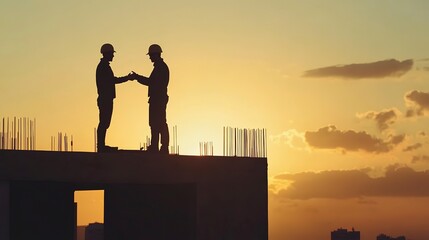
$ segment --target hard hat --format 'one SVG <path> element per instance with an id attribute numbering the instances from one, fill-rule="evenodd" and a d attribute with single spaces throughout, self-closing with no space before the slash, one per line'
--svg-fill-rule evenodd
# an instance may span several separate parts
<path id="1" fill-rule="evenodd" d="M 102 54 L 105 53 L 111 52 L 115 52 L 113 45 L 109 44 L 110 43 L 107 43 L 103 44 L 100 51 Z"/>
<path id="2" fill-rule="evenodd" d="M 161 48 L 158 44 L 151 44 L 153 45 L 149 45 L 151 46 L 149 47 L 147 55 L 153 53 L 162 53 L 162 49 Z"/>

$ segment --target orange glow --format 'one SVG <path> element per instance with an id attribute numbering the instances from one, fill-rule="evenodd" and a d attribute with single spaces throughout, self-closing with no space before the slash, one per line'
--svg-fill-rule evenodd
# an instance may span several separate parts
<path id="1" fill-rule="evenodd" d="M 104 223 L 104 191 L 100 190 L 90 190 L 86 191 L 75 191 L 74 200 L 77 204 L 78 215 L 78 219 L 77 226 L 85 226 L 91 223 L 97 222 Z"/>
<path id="2" fill-rule="evenodd" d="M 100 58 L 100 46 L 107 42 L 114 44 L 116 53 L 111 65 L 116 76 L 125 76 L 132 70 L 147 77 L 153 67 L 146 53 L 149 45 L 156 43 L 162 45 L 162 56 L 170 68 L 169 101 L 167 108 L 167 122 L 170 127 L 177 125 L 180 154 L 195 155 L 199 153 L 199 142 L 213 142 L 215 155 L 222 155 L 222 127 L 227 126 L 242 128 L 266 128 L 268 132 L 268 160 L 269 182 L 276 191 L 281 187 L 275 177 L 284 174 L 314 173 L 345 170 L 359 170 L 375 176 L 382 176 L 391 167 L 407 166 L 422 174 L 429 168 L 429 87 L 428 24 L 427 17 L 428 1 L 359 1 L 310 0 L 306 1 L 249 1 L 245 0 L 225 1 L 107 1 L 2 1 L 0 9 L 2 36 L 0 40 L 0 117 L 27 117 L 37 119 L 37 150 L 50 150 L 50 137 L 62 131 L 74 137 L 74 151 L 94 151 L 94 129 L 98 123 L 97 95 L 95 81 L 95 70 Z M 342 226 L 361 230 L 366 239 L 375 239 L 374 232 L 383 230 L 387 234 L 408 234 L 407 239 L 426 239 L 429 235 L 426 214 L 429 210 L 423 203 L 429 196 L 373 196 L 369 204 L 349 199 L 342 201 L 335 199 L 292 200 L 288 198 L 277 201 L 270 191 L 270 240 L 288 239 L 293 240 L 328 239 L 330 231 Z M 147 88 L 135 82 L 126 82 L 116 86 L 116 96 L 111 124 L 107 132 L 106 144 L 124 149 L 137 150 L 149 134 Z M 79 225 L 102 220 L 102 195 L 96 191 L 76 192 L 75 198 L 79 203 Z M 408 188 L 426 188 L 427 181 Z M 334 212 L 337 204 L 345 216 Z M 313 133 L 313 141 L 308 141 L 308 133 Z"/>

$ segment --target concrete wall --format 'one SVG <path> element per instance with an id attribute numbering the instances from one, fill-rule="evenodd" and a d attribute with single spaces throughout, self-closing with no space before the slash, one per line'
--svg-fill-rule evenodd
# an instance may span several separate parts
<path id="1" fill-rule="evenodd" d="M 175 185 L 169 184 L 157 185 L 121 185 L 108 186 L 105 191 L 105 240 L 128 239 L 145 240 L 160 239 L 158 240 L 181 239 L 196 240 L 196 188 L 194 184 L 183 184 Z"/>
<path id="2" fill-rule="evenodd" d="M 49 182 L 16 181 L 10 183 L 10 240 L 56 240 L 60 239 L 65 240 L 73 240 L 74 234 L 74 199 L 73 191 L 69 184 Z"/>
<path id="3" fill-rule="evenodd" d="M 9 222 L 10 240 L 33 239 L 48 233 L 57 237 L 44 239 L 72 239 L 74 231 L 74 226 L 73 191 L 87 189 L 105 189 L 105 240 L 125 239 L 130 240 L 158 239 L 225 240 L 233 239 L 263 240 L 268 238 L 267 159 L 230 157 L 168 156 L 152 155 L 137 151 L 100 154 L 94 153 L 49 152 L 0 150 L 0 180 L 6 184 L 0 185 L 0 208 L 7 208 L 7 193 L 9 189 L 9 207 L 11 217 Z M 0 218 L 0 223 L 8 224 L 7 218 Z M 28 229 L 37 234 L 24 233 Z M 9 228 L 5 224 L 0 230 Z M 5 229 L 2 234 L 7 237 Z"/>
<path id="4" fill-rule="evenodd" d="M 10 236 L 9 229 L 10 225 L 9 220 L 10 195 L 9 188 L 9 183 L 7 182 L 0 182 L 0 239 L 5 240 L 10 240 Z"/>

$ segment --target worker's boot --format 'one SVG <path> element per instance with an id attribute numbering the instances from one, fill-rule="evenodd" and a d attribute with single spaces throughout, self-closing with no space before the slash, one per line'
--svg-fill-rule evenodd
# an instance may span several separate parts
<path id="1" fill-rule="evenodd" d="M 118 151 L 118 147 L 113 147 L 105 145 L 103 146 L 98 146 L 98 152 L 113 152 Z"/>
<path id="2" fill-rule="evenodd" d="M 159 151 L 157 147 L 153 145 L 151 145 L 147 147 L 147 152 L 150 153 L 158 153 Z"/>
<path id="3" fill-rule="evenodd" d="M 160 150 L 160 154 L 164 154 L 168 155 L 169 153 L 168 146 L 166 146 L 162 145 Z"/>

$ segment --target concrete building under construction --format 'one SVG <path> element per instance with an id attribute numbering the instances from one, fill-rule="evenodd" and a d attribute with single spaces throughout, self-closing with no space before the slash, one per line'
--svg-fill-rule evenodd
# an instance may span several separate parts
<path id="1" fill-rule="evenodd" d="M 395 237 L 391 237 L 387 235 L 383 234 L 381 234 L 377 236 L 376 240 L 406 240 L 406 237 L 404 236 Z"/>
<path id="2" fill-rule="evenodd" d="M 360 231 L 355 231 L 354 227 L 351 232 L 346 229 L 341 228 L 331 232 L 331 240 L 360 240 Z"/>
<path id="3" fill-rule="evenodd" d="M 104 190 L 104 240 L 180 239 L 201 240 L 236 239 L 257 240 L 268 239 L 267 180 L 267 157 L 182 156 L 178 155 L 153 155 L 140 151 L 122 151 L 107 153 L 0 150 L 0 240 L 22 240 L 26 239 L 39 240 L 73 240 L 76 222 L 75 217 L 74 190 Z"/>

